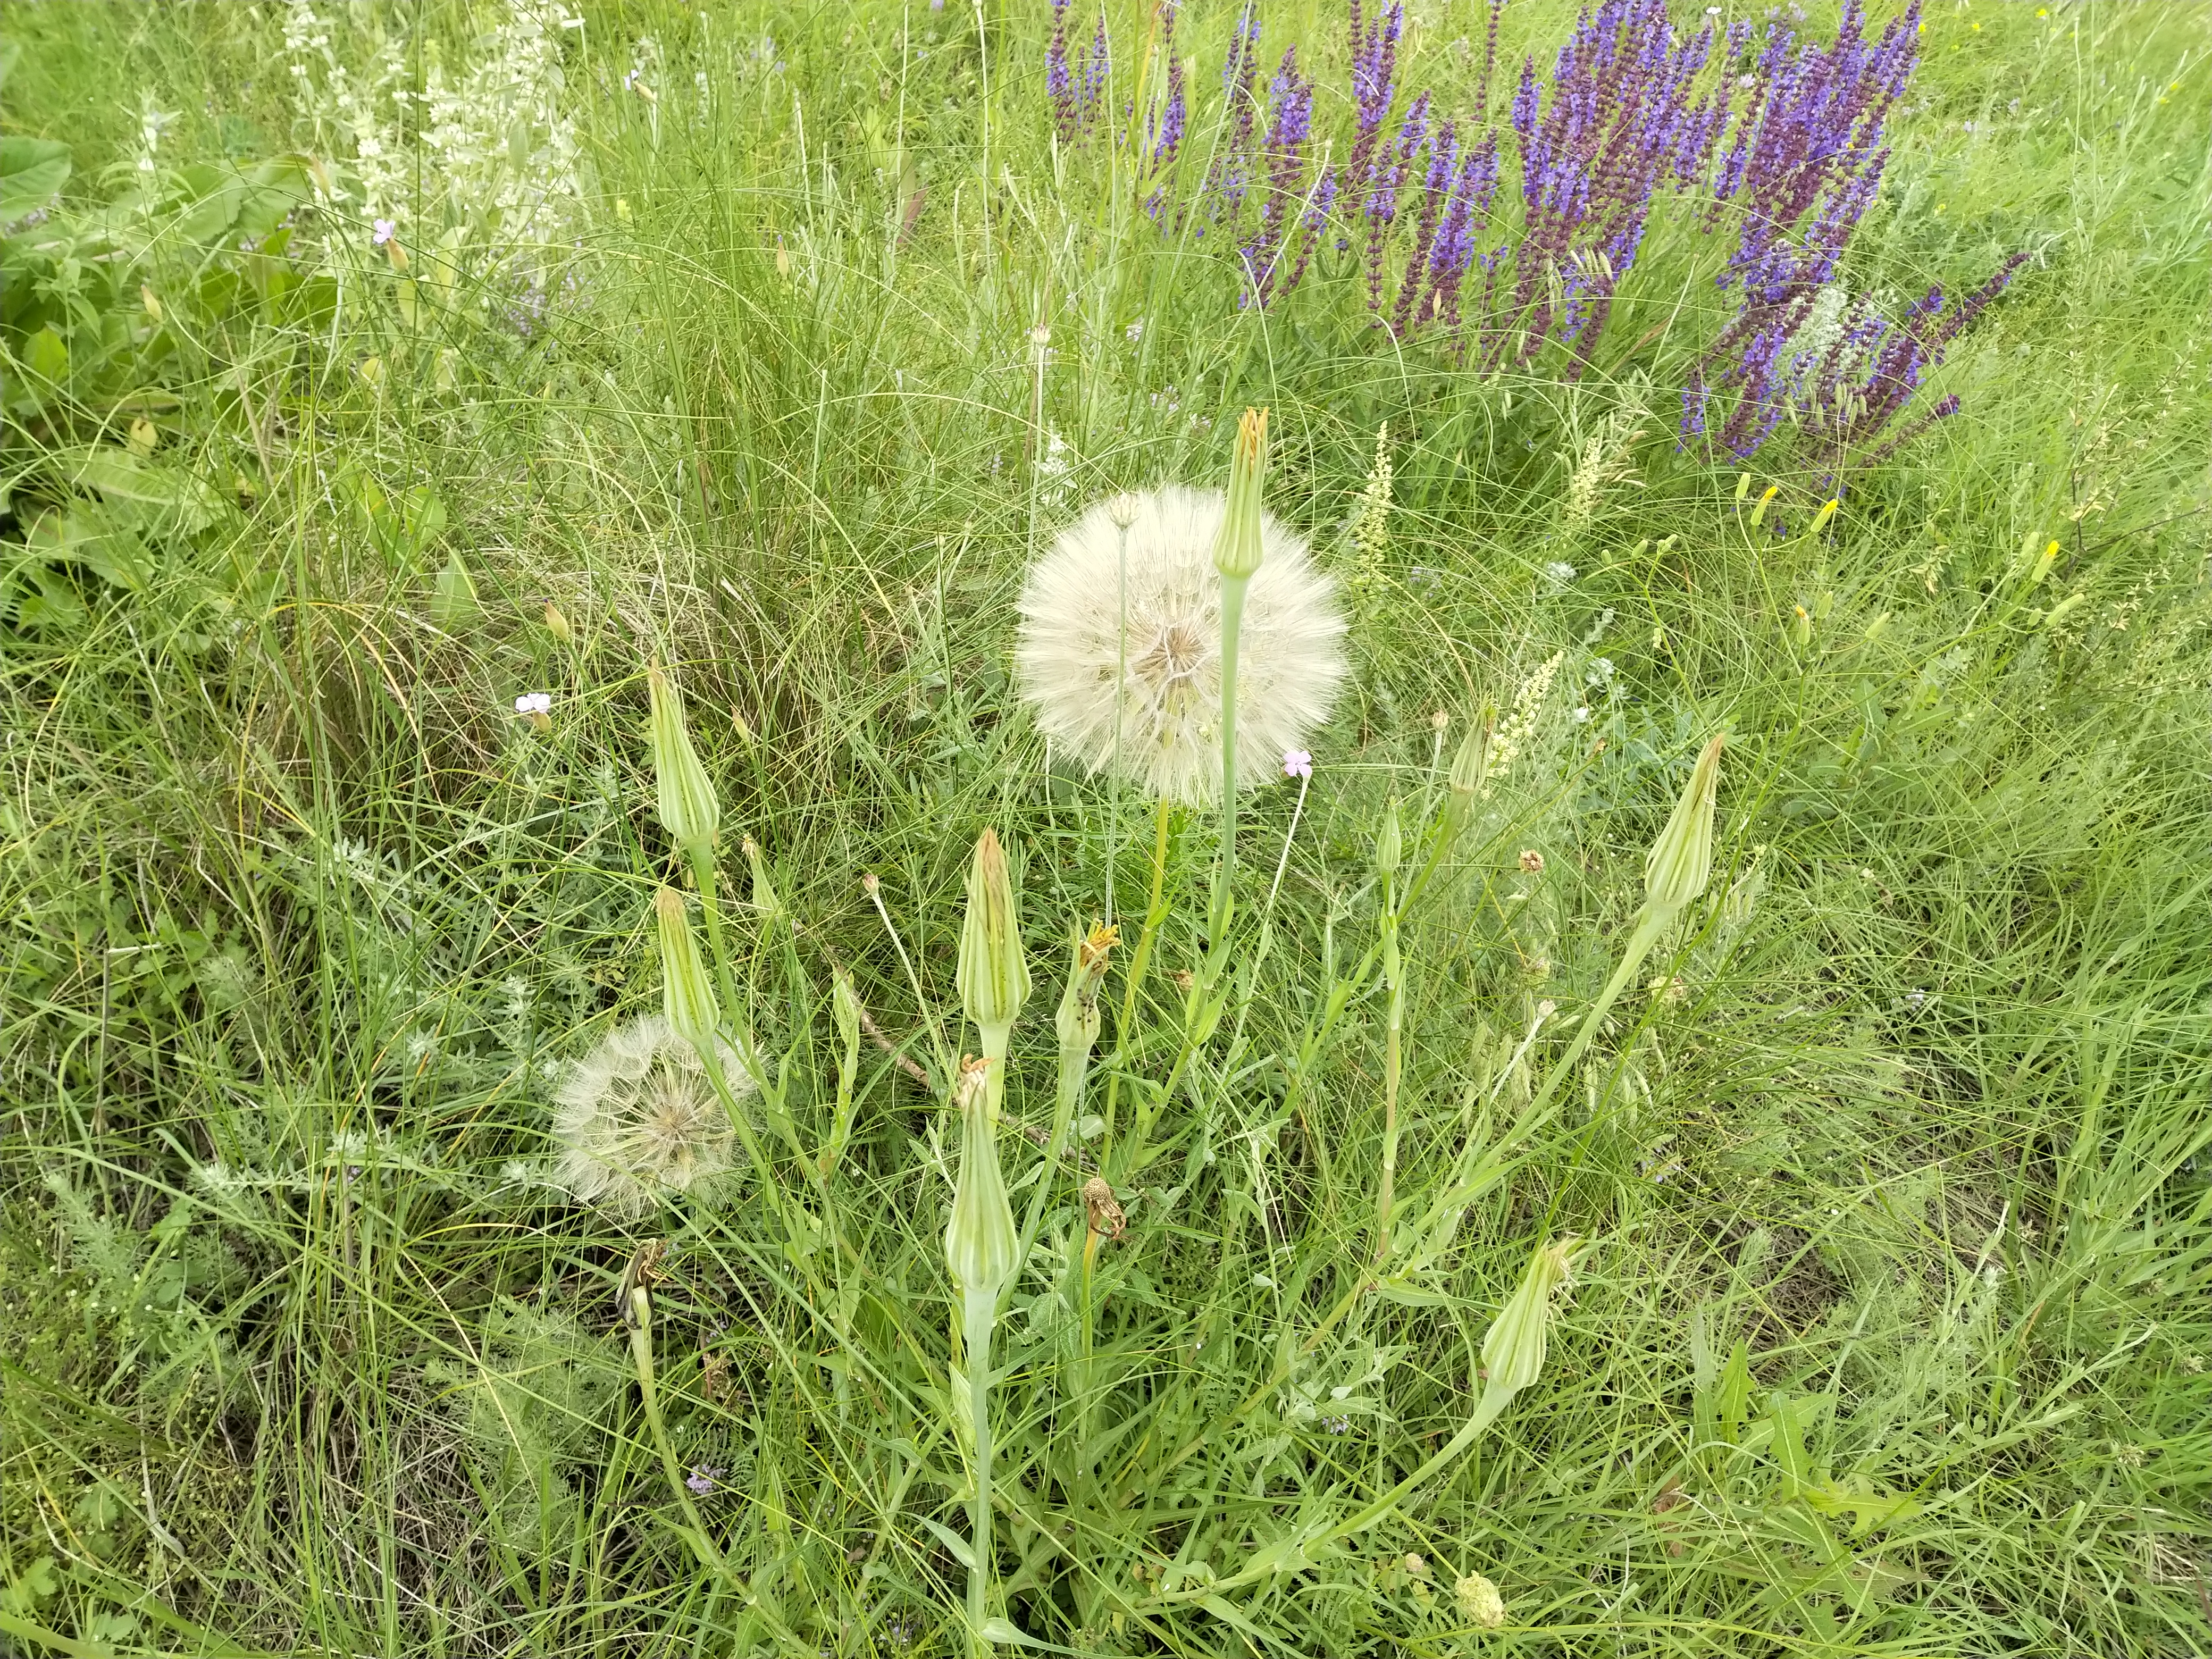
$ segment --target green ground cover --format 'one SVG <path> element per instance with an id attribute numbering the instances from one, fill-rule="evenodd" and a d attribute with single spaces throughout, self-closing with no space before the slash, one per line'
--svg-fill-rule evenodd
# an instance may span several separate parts
<path id="1" fill-rule="evenodd" d="M 1046 5 L 473 4 L 19 4 L 0 32 L 0 1654 L 1784 1654 L 2174 1656 L 2212 1651 L 2212 848 L 2207 835 L 2212 11 L 2187 4 L 1938 0 L 1844 278 L 1885 311 L 2028 257 L 1877 443 L 1789 420 L 1747 460 L 1678 439 L 1681 393 L 1735 301 L 1713 282 L 1726 246 L 1670 194 L 1589 353 L 1374 326 L 1356 244 L 1267 306 L 1243 303 L 1232 250 L 1132 178 L 1115 79 L 1088 133 L 1055 131 Z M 1218 808 L 1154 805 L 1044 740 L 1015 653 L 1025 573 L 1092 501 L 1172 482 L 1220 489 L 1245 409 L 1271 410 L 1267 502 L 1337 588 L 1345 676 L 1304 780 L 1260 754 L 1223 883 Z M 989 1324 L 992 1550 L 975 1559 L 974 1329 L 946 1262 L 976 982 L 959 973 L 970 859 L 987 829 L 1006 845 L 1031 990 L 1009 1033 L 999 1154 L 1026 1248 Z M 738 1127 L 691 1072 L 667 1084 L 692 1186 L 593 1176 L 610 1036 L 665 1006 L 657 891 L 714 944 Z M 1646 860 L 1709 738 L 1724 732 L 1709 886 L 1647 931 Z M 1237 12 L 1192 4 L 1141 97 L 1187 54 L 1186 201 L 1232 129 L 1218 75 Z M 661 802 L 647 713 L 654 661 L 678 686 L 721 822 L 702 860 Z M 1485 8 L 1413 5 L 1398 69 L 1462 112 L 1481 85 Z M 1348 47 L 1334 8 L 1282 0 L 1261 62 L 1296 40 L 1342 155 Z M 1085 928 L 1113 919 L 1086 1086 L 1055 1018 Z M 1516 0 L 1502 12 L 1498 81 L 1569 39 L 1571 7 Z M 1154 14 L 1116 1 L 1113 74 L 1133 76 Z M 1513 1322 L 1549 1338 L 1534 1376 L 1505 1364 Z M 1449 774 L 1495 716 L 1480 785 Z"/>

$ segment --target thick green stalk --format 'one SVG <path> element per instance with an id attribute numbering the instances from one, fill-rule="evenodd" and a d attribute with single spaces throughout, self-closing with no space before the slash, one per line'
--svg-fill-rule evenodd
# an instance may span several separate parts
<path id="1" fill-rule="evenodd" d="M 1223 796 L 1219 852 L 1214 891 L 1209 908 L 1209 931 L 1217 937 L 1228 924 L 1236 853 L 1237 779 L 1236 750 L 1238 644 L 1249 577 L 1224 574 L 1222 580 L 1221 738 Z"/>
<path id="2" fill-rule="evenodd" d="M 738 997 L 733 971 L 723 934 L 718 895 L 718 866 L 710 846 L 696 845 L 689 854 L 695 880 L 701 899 L 709 950 L 716 976 L 717 988 L 729 1017 L 735 1018 L 735 1011 L 744 1006 Z"/>
<path id="3" fill-rule="evenodd" d="M 683 1477 L 666 1432 L 658 1401 L 652 1348 L 650 1297 L 642 1285 L 633 1285 L 628 1291 L 627 1322 L 629 1327 L 629 1342 L 648 1426 L 672 1490 L 689 1523 L 690 1542 L 704 1565 L 719 1570 L 722 1564 Z"/>
<path id="4" fill-rule="evenodd" d="M 1168 850 L 1170 805 L 1164 796 L 1158 803 L 1150 896 L 1144 923 L 1125 978 L 1124 994 L 1116 1030 L 1116 1044 L 1112 1058 L 1114 1070 L 1109 1079 L 1102 1149 L 1113 1146 L 1120 1081 L 1120 1066 L 1129 1052 L 1133 1032 L 1136 1003 L 1156 938 L 1168 915 L 1164 877 Z"/>
<path id="5" fill-rule="evenodd" d="M 993 1446 L 989 1412 L 989 1351 L 995 1319 L 995 1296 L 969 1291 L 963 1297 L 963 1328 L 969 1406 L 974 1449 L 974 1489 L 971 1498 L 971 1559 L 969 1575 L 968 1608 L 972 1640 L 977 1655 L 989 1655 L 992 1645 L 983 1634 L 988 1612 L 988 1581 L 991 1564 Z"/>

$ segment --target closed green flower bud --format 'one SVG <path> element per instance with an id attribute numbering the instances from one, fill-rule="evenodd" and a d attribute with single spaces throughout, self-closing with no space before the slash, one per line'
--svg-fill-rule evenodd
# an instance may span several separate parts
<path id="1" fill-rule="evenodd" d="M 1571 1283 L 1577 1241 L 1571 1236 L 1553 1243 L 1540 1246 L 1533 1255 L 1519 1285 L 1491 1328 L 1480 1354 L 1488 1388 L 1510 1395 L 1537 1380 L 1546 1355 L 1553 1295 L 1564 1284 Z"/>
<path id="2" fill-rule="evenodd" d="M 987 829 L 979 839 L 967 883 L 968 902 L 960 948 L 956 983 L 968 1017 L 983 1035 L 986 1055 L 1003 1055 L 1006 1035 L 1030 991 L 1030 979 L 1021 947 L 1012 880 L 1002 848 L 994 830 Z"/>
<path id="3" fill-rule="evenodd" d="M 1387 806 L 1377 835 L 1376 847 L 1376 864 L 1378 873 L 1387 879 L 1395 876 L 1402 860 L 1402 834 L 1398 802 L 1394 799 Z"/>
<path id="4" fill-rule="evenodd" d="M 1261 528 L 1263 484 L 1267 459 L 1267 410 L 1247 409 L 1241 420 L 1233 449 L 1226 509 L 1212 559 L 1220 575 L 1231 580 L 1249 579 L 1263 562 Z"/>
<path id="5" fill-rule="evenodd" d="M 960 1166 L 945 1240 L 946 1260 L 953 1279 L 968 1297 L 994 1299 L 1014 1271 L 1018 1245 L 1014 1219 L 998 1158 L 994 1129 L 986 1106 L 988 1068 L 1002 1061 L 965 1058 L 954 1095 L 963 1123 Z"/>
<path id="6" fill-rule="evenodd" d="M 672 1030 L 706 1053 L 713 1053 L 720 1022 L 720 1013 L 712 982 L 690 929 L 685 898 L 677 890 L 664 886 L 658 890 L 654 902 L 659 924 L 659 940 L 664 975 L 665 1013 Z"/>
<path id="7" fill-rule="evenodd" d="M 1647 909 L 1658 921 L 1666 922 L 1704 894 L 1710 877 L 1719 762 L 1725 737 L 1717 734 L 1701 754 L 1689 781 L 1646 861 Z"/>
<path id="8" fill-rule="evenodd" d="M 751 903 L 765 928 L 782 914 L 782 906 L 775 889 L 761 848 L 750 836 L 742 840 L 742 850 L 749 864 L 752 884 Z"/>
<path id="9" fill-rule="evenodd" d="M 1449 772 L 1445 817 L 1448 835 L 1455 837 L 1471 817 L 1475 802 L 1486 781 L 1491 743 L 1495 724 L 1495 709 L 1486 704 L 1456 750 Z"/>
<path id="10" fill-rule="evenodd" d="M 650 736 L 659 818 L 673 840 L 688 854 L 696 855 L 711 850 L 719 825 L 719 804 L 689 736 L 680 694 L 657 664 L 647 670 L 651 707 Z"/>
<path id="11" fill-rule="evenodd" d="M 849 974 L 842 968 L 833 969 L 833 1021 L 842 1042 L 848 1051 L 857 1049 L 860 1033 L 860 1006 Z"/>

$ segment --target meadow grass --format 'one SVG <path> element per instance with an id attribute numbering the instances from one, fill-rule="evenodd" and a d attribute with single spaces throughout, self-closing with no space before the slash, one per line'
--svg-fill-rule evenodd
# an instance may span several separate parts
<path id="1" fill-rule="evenodd" d="M 1656 244 L 1609 338 L 1615 354 L 1572 384 L 1548 361 L 1470 374 L 1366 327 L 1357 273 L 1326 261 L 1287 306 L 1241 308 L 1216 256 L 1162 234 L 1098 151 L 1054 146 L 1042 90 L 1044 8 L 862 3 L 805 14 L 636 0 L 557 32 L 574 216 L 550 248 L 501 249 L 457 283 L 332 241 L 328 302 L 228 313 L 187 341 L 166 399 L 120 404 L 75 439 L 10 403 L 10 489 L 143 407 L 149 465 L 213 481 L 212 501 L 129 578 L 27 611 L 29 508 L 6 521 L 0 1095 L 0 1650 L 76 1654 L 964 1653 L 969 1492 L 959 1303 L 945 1270 L 953 1061 L 973 1044 L 954 985 L 969 853 L 987 827 L 1006 841 L 1036 988 L 1012 1034 L 1003 1137 L 1017 1216 L 1042 1201 L 994 1348 L 994 1613 L 1059 1651 L 1184 1653 L 2165 1655 L 2212 1651 L 2212 848 L 2206 834 L 2209 13 L 2183 5 L 1946 3 L 1933 9 L 1881 195 L 1850 268 L 1869 291 L 1978 283 L 2007 251 L 2034 256 L 1935 379 L 1964 401 L 1841 499 L 1786 436 L 1748 465 L 1676 451 L 1675 392 L 1717 319 L 1709 257 L 1687 238 Z M 1249 797 L 1237 902 L 1250 918 L 1281 863 L 1265 958 L 1231 966 L 1229 1017 L 1195 1041 L 1177 974 L 1204 988 L 1216 820 L 1178 810 L 1159 876 L 1170 909 L 1143 983 L 1124 985 L 1153 869 L 1151 804 L 1047 752 L 1014 689 L 1012 605 L 1034 556 L 1085 503 L 1167 480 L 1218 485 L 1248 405 L 1273 410 L 1272 508 L 1345 586 L 1352 672 L 1312 775 Z M 550 1102 L 569 1066 L 618 1020 L 660 1006 L 652 903 L 684 865 L 654 814 L 646 670 L 670 665 L 722 809 L 721 903 L 745 1012 L 788 1118 L 761 1121 L 777 1187 L 639 1218 L 574 1202 L 556 1182 Z M 67 140 L 84 199 L 127 182 L 153 105 L 155 162 L 263 158 L 328 141 L 302 120 L 275 8 L 50 5 L 6 17 L 8 133 Z M 1389 998 L 1362 965 L 1378 938 L 1377 825 L 1394 800 L 1416 842 L 1445 799 L 1445 769 L 1486 703 L 1519 750 L 1407 918 L 1395 1211 L 1434 1228 L 1376 1237 Z M 1707 899 L 1663 937 L 1579 1064 L 1557 1065 L 1644 898 L 1643 856 L 1712 733 L 1729 733 Z M 1539 1378 L 1444 1468 L 1378 1504 L 1452 1440 L 1483 1389 L 1479 1357 L 1534 1248 L 1587 1240 Z M 1084 1110 L 1101 1125 L 1042 1158 L 1071 939 L 1095 918 L 1125 927 Z M 445 1 L 329 9 L 333 54 L 457 73 L 501 12 Z M 156 236 L 136 257 L 149 292 L 205 295 L 213 256 Z M 1553 0 L 1515 3 L 1506 60 L 1550 51 L 1573 22 Z M 1438 76 L 1481 18 L 1436 6 L 1408 38 Z M 1270 19 L 1340 56 L 1340 20 L 1311 3 Z M 662 1244 L 643 1334 L 624 1331 L 641 1245 Z M 1127 1231 L 1088 1230 L 1079 1188 L 1110 1176 Z M 1194 8 L 1184 36 L 1203 66 L 1235 21 Z M 833 978 L 848 973 L 866 1026 L 840 1028 Z"/>

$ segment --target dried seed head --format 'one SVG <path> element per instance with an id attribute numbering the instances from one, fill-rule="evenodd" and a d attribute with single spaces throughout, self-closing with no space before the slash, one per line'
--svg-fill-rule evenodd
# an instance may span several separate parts
<path id="1" fill-rule="evenodd" d="M 1519 868 L 1525 872 L 1532 874 L 1540 873 L 1545 867 L 1545 859 L 1540 852 L 1533 848 L 1522 849 L 1518 857 Z"/>
<path id="2" fill-rule="evenodd" d="M 1126 1217 L 1115 1198 L 1113 1188 L 1103 1178 L 1094 1176 L 1086 1181 L 1080 1193 L 1085 1206 L 1088 1230 L 1110 1242 L 1120 1239 L 1126 1229 Z"/>

